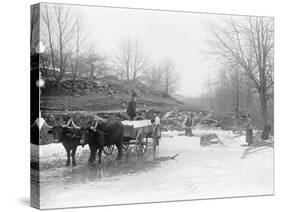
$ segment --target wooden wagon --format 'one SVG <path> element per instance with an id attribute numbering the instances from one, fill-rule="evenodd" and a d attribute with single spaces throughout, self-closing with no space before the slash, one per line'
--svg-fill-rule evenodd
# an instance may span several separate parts
<path id="1" fill-rule="evenodd" d="M 150 120 L 145 120 L 127 121 L 128 120 L 121 122 L 124 126 L 123 150 L 126 151 L 128 150 L 130 146 L 134 146 L 135 150 L 138 155 L 143 155 L 146 153 L 148 146 L 148 140 L 149 138 L 153 138 L 154 132 L 154 127 Z M 112 154 L 114 150 L 114 145 L 104 147 L 104 153 L 108 155 Z"/>

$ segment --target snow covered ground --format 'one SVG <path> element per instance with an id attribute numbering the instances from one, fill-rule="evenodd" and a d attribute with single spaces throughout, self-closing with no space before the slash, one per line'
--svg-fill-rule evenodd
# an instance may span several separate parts
<path id="1" fill-rule="evenodd" d="M 145 157 L 139 159 L 133 151 L 123 155 L 123 161 L 118 163 L 114 159 L 116 155 L 104 157 L 102 166 L 87 167 L 87 159 L 89 155 L 88 147 L 79 147 L 77 154 L 77 167 L 64 168 L 65 152 L 61 144 L 53 144 L 40 146 L 40 163 L 44 165 L 40 173 L 41 191 L 40 189 L 41 208 L 55 208 L 130 203 L 196 199 L 273 194 L 273 147 L 261 147 L 249 150 L 249 154 L 244 154 L 247 148 L 240 145 L 244 143 L 245 137 L 236 135 L 229 131 L 215 130 L 194 130 L 195 137 L 180 136 L 184 132 L 173 132 L 163 133 L 159 149 L 155 152 L 148 150 Z M 206 133 L 216 133 L 225 145 L 217 144 L 200 148 L 200 136 Z M 179 154 L 174 160 L 170 160 L 165 156 L 171 156 Z"/>

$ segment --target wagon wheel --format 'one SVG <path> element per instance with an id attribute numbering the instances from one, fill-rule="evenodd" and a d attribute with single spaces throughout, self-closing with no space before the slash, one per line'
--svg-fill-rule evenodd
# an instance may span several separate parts
<path id="1" fill-rule="evenodd" d="M 103 152 L 107 155 L 111 155 L 113 153 L 114 149 L 114 145 L 107 145 L 109 146 L 104 146 L 103 148 Z"/>
<path id="2" fill-rule="evenodd" d="M 136 140 L 136 151 L 138 155 L 142 155 L 147 151 L 148 139 L 146 139 L 143 131 L 141 130 L 140 130 L 137 135 Z"/>
<path id="3" fill-rule="evenodd" d="M 130 145 L 129 142 L 128 143 L 124 143 L 122 144 L 122 148 L 125 152 L 126 151 L 128 150 Z"/>

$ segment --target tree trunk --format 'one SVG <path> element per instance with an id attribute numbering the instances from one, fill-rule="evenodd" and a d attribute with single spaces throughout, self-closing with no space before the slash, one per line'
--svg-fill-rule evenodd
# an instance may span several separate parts
<path id="1" fill-rule="evenodd" d="M 60 91 L 60 87 L 61 87 L 60 83 L 60 79 L 58 77 L 56 80 L 56 90 L 59 91 Z"/>
<path id="2" fill-rule="evenodd" d="M 72 93 L 76 92 L 75 91 L 75 86 L 77 73 L 75 69 L 72 67 L 72 76 L 73 74 L 72 81 Z"/>
<path id="3" fill-rule="evenodd" d="M 271 126 L 268 121 L 267 106 L 267 104 L 265 92 L 263 89 L 260 93 L 260 98 L 261 108 L 263 124 L 264 127 L 263 130 L 261 137 L 261 138 L 265 140 L 268 139 L 270 131 L 271 131 Z"/>
<path id="4" fill-rule="evenodd" d="M 236 118 L 238 121 L 239 113 L 239 80 L 237 77 L 236 88 Z"/>
<path id="5" fill-rule="evenodd" d="M 76 72 L 73 77 L 72 86 L 72 93 L 76 92 L 75 91 L 76 75 Z"/>
<path id="6" fill-rule="evenodd" d="M 94 77 L 95 65 L 91 63 L 90 67 L 91 65 L 90 76 L 89 77 L 93 79 L 94 79 Z"/>
<path id="7" fill-rule="evenodd" d="M 169 95 L 169 86 L 167 84 L 166 87 L 165 91 L 167 96 Z"/>
<path id="8" fill-rule="evenodd" d="M 126 74 L 127 80 L 128 81 L 130 81 L 129 71 L 127 70 Z"/>
<path id="9" fill-rule="evenodd" d="M 251 106 L 252 99 L 251 88 L 249 84 L 248 83 L 247 90 L 247 101 L 246 105 L 247 111 L 249 111 Z"/>

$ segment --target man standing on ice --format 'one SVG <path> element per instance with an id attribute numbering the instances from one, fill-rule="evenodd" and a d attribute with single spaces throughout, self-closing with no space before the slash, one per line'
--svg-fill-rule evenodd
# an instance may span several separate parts
<path id="1" fill-rule="evenodd" d="M 186 114 L 183 124 L 183 126 L 185 130 L 185 135 L 188 136 L 193 136 L 192 131 L 193 119 L 193 115 L 189 112 L 187 116 Z"/>
<path id="2" fill-rule="evenodd" d="M 155 151 L 157 145 L 158 147 L 159 145 L 159 141 L 161 137 L 161 132 L 160 117 L 156 114 L 158 113 L 154 113 L 153 117 L 155 118 L 152 121 L 154 127 L 153 130 L 153 145 Z"/>
<path id="3" fill-rule="evenodd" d="M 248 113 L 247 117 L 247 121 L 246 134 L 246 142 L 248 146 L 251 146 L 253 143 L 253 120 L 250 114 Z"/>

